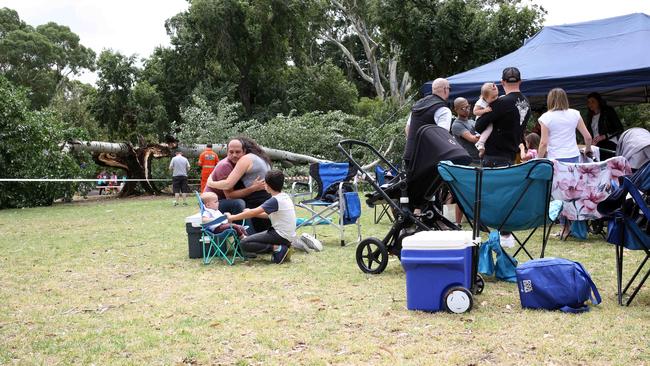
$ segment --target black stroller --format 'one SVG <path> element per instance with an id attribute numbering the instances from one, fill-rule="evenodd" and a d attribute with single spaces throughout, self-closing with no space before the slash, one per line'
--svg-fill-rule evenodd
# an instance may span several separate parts
<path id="1" fill-rule="evenodd" d="M 413 158 L 406 170 L 400 170 L 369 144 L 356 140 L 343 140 L 337 146 L 350 162 L 354 166 L 362 173 L 362 177 L 375 191 L 367 197 L 367 204 L 371 207 L 380 202 L 390 205 L 395 219 L 393 225 L 382 241 L 371 236 L 358 243 L 356 254 L 356 260 L 359 267 L 365 273 L 378 274 L 384 271 L 388 263 L 388 254 L 400 257 L 403 239 L 419 231 L 442 230 L 460 230 L 457 226 L 442 215 L 442 205 L 444 201 L 444 184 L 437 171 L 438 162 L 448 160 L 456 164 L 467 165 L 472 160 L 467 153 L 445 129 L 434 125 L 425 125 L 418 130 Z M 351 156 L 354 145 L 369 150 L 379 161 L 397 174 L 389 181 L 381 187 L 363 167 Z"/>

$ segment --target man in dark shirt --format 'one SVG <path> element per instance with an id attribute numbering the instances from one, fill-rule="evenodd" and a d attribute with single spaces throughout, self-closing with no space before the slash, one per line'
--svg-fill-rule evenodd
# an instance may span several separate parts
<path id="1" fill-rule="evenodd" d="M 446 79 L 438 78 L 432 82 L 432 95 L 427 96 L 417 101 L 412 108 L 411 115 L 407 126 L 408 130 L 404 156 L 404 160 L 407 168 L 409 168 L 413 153 L 416 149 L 416 136 L 419 129 L 424 125 L 433 124 L 442 127 L 448 131 L 450 130 L 452 117 L 451 111 L 447 105 L 447 101 L 450 91 L 450 84 Z"/>
<path id="2" fill-rule="evenodd" d="M 529 100 L 520 92 L 521 76 L 519 70 L 515 67 L 508 67 L 503 70 L 501 83 L 506 93 L 491 104 L 492 111 L 483 115 L 476 123 L 476 131 L 481 133 L 492 123 L 493 130 L 486 142 L 483 162 L 484 166 L 506 166 L 514 163 L 519 145 L 523 140 L 523 136 L 531 111 Z"/>
<path id="3" fill-rule="evenodd" d="M 493 129 L 485 144 L 485 154 L 483 158 L 483 165 L 490 167 L 506 166 L 514 164 L 519 145 L 523 140 L 523 136 L 531 111 L 529 101 L 520 91 L 521 78 L 520 71 L 515 67 L 508 67 L 503 70 L 501 83 L 506 93 L 491 104 L 492 112 L 488 112 L 478 119 L 476 126 L 477 132 L 481 133 L 492 123 Z M 514 248 L 515 242 L 513 235 L 505 230 L 500 232 L 500 245 L 507 248 Z"/>

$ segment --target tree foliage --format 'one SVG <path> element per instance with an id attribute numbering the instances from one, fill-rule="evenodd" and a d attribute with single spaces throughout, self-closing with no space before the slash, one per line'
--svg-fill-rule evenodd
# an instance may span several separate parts
<path id="1" fill-rule="evenodd" d="M 4 76 L 17 85 L 29 88 L 28 96 L 34 108 L 40 108 L 48 105 L 56 93 L 68 79 L 69 75 L 77 75 L 85 69 L 93 70 L 94 66 L 95 52 L 79 43 L 79 37 L 66 26 L 61 25 L 51 22 L 34 28 L 22 22 L 15 11 L 4 7 L 0 12 L 0 70 Z"/>
<path id="2" fill-rule="evenodd" d="M 140 70 L 136 65 L 136 55 L 127 56 L 105 49 L 100 55 L 97 62 L 98 73 L 97 92 L 92 103 L 93 114 L 110 139 L 124 139 L 135 142 L 139 136 L 149 139 L 156 140 L 160 139 L 170 127 L 163 101 L 156 87 L 145 80 L 138 82 L 140 75 Z"/>
<path id="3" fill-rule="evenodd" d="M 387 37 L 401 45 L 401 60 L 418 84 L 437 77 L 446 77 L 472 68 L 491 61 L 519 48 L 525 39 L 533 35 L 541 29 L 545 14 L 544 8 L 534 5 L 526 5 L 520 0 L 434 0 L 430 1 L 408 0 L 388 0 L 383 3 L 381 25 Z"/>
<path id="4" fill-rule="evenodd" d="M 67 139 L 81 134 L 79 130 L 68 128 L 50 110 L 30 111 L 26 90 L 13 85 L 5 78 L 0 75 L 0 115 L 4 117 L 0 119 L 0 170 L 5 178 L 72 178 L 82 176 L 83 170 L 73 156 L 61 152 L 58 144 Z M 8 208 L 49 205 L 57 198 L 70 197 L 77 189 L 77 185 L 73 183 L 49 182 L 3 182 L 0 191 L 0 208 Z"/>
<path id="5" fill-rule="evenodd" d="M 303 60 L 302 53 L 295 48 L 303 46 L 304 41 L 298 37 L 307 37 L 308 13 L 315 2 L 270 0 L 247 1 L 239 0 L 223 0 L 217 1 L 197 0 L 192 2 L 188 11 L 179 14 L 167 21 L 166 25 L 174 46 L 180 50 L 180 54 L 192 58 L 188 61 L 201 70 L 203 75 L 214 80 L 229 80 L 237 84 L 238 98 L 249 115 L 252 114 L 256 91 L 265 87 L 264 81 L 275 76 L 279 72 L 286 68 L 287 62 L 291 55 L 298 55 L 297 60 Z"/>

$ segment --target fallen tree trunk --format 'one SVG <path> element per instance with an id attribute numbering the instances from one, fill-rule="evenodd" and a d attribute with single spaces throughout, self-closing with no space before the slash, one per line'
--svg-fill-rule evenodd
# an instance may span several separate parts
<path id="1" fill-rule="evenodd" d="M 207 145 L 201 144 L 186 146 L 179 146 L 175 143 L 146 143 L 142 140 L 137 147 L 129 143 L 116 143 L 96 141 L 84 141 L 72 140 L 64 143 L 62 149 L 69 152 L 81 151 L 91 153 L 94 160 L 98 165 L 123 169 L 126 173 L 127 181 L 119 196 L 124 197 L 134 194 L 138 182 L 129 180 L 134 179 L 140 179 L 141 186 L 148 193 L 157 195 L 161 191 L 153 184 L 150 167 L 153 158 L 171 157 L 178 149 L 187 157 L 198 157 Z M 274 149 L 262 147 L 272 160 L 279 161 L 285 166 L 290 166 L 294 164 L 306 164 L 324 161 L 315 157 Z M 213 150 L 222 158 L 226 156 L 227 150 L 227 144 L 213 144 Z"/>

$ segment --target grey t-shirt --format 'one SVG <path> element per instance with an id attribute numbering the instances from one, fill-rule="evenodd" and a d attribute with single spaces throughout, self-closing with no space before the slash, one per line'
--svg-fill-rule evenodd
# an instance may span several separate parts
<path id="1" fill-rule="evenodd" d="M 468 120 L 461 120 L 457 119 L 453 122 L 451 130 L 452 134 L 456 139 L 465 149 L 473 159 L 478 160 L 479 158 L 477 149 L 475 145 L 462 137 L 464 132 L 469 131 L 472 135 L 476 135 L 475 125 L 475 121 L 470 119 Z"/>
<path id="2" fill-rule="evenodd" d="M 241 179 L 245 187 L 248 187 L 252 185 L 256 178 L 264 179 L 267 173 L 271 168 L 268 163 L 258 156 L 251 153 L 250 155 L 252 159 L 252 166 L 250 170 L 243 175 Z"/>
<path id="3" fill-rule="evenodd" d="M 172 176 L 187 176 L 190 165 L 188 160 L 184 156 L 180 155 L 176 155 L 171 161 L 169 167 L 173 170 Z"/>
<path id="4" fill-rule="evenodd" d="M 281 236 L 291 242 L 296 238 L 296 216 L 294 206 L 292 201 L 288 194 L 282 192 L 264 202 L 261 206 L 265 213 L 267 213 L 272 224 L 273 229 Z"/>

